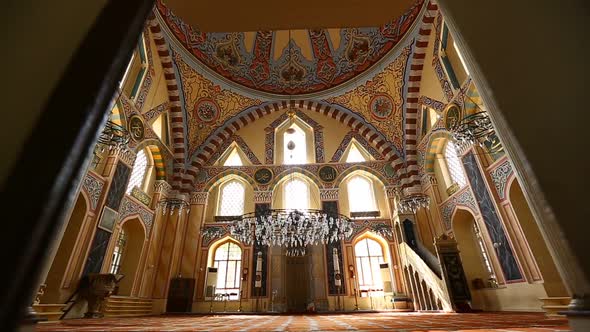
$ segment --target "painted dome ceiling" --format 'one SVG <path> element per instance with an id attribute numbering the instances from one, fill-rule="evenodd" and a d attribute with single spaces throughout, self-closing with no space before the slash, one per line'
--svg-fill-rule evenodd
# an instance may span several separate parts
<path id="1" fill-rule="evenodd" d="M 216 32 L 203 32 L 185 23 L 162 3 L 157 1 L 158 10 L 173 35 L 189 53 L 215 73 L 239 86 L 274 95 L 293 95 L 312 94 L 336 87 L 354 78 L 373 67 L 396 46 L 410 29 L 419 13 L 423 2 L 419 0 L 401 16 L 379 27 L 369 28 L 355 28 L 263 31 L 222 33 Z"/>

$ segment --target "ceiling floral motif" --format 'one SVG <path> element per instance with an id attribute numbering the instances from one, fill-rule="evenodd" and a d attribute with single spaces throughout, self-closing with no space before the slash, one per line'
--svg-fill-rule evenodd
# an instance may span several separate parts
<path id="1" fill-rule="evenodd" d="M 182 88 L 187 115 L 187 120 L 188 140 L 190 155 L 197 149 L 212 132 L 227 120 L 241 111 L 249 107 L 263 103 L 258 99 L 253 99 L 220 87 L 204 77 L 185 62 L 179 54 L 174 53 L 174 57 L 182 82 Z"/>
<path id="2" fill-rule="evenodd" d="M 401 16 L 379 27 L 326 29 L 294 30 L 263 31 L 222 33 L 203 32 L 185 23 L 159 0 L 156 5 L 158 12 L 173 36 L 191 56 L 225 79 L 241 87 L 274 95 L 299 95 L 317 93 L 340 85 L 371 69 L 382 59 L 396 49 L 402 39 L 411 29 L 422 8 L 423 0 L 419 0 Z"/>
<path id="3" fill-rule="evenodd" d="M 403 137 L 403 93 L 405 69 L 408 60 L 411 53 L 411 46 L 407 46 L 402 50 L 400 55 L 379 73 L 365 83 L 342 95 L 328 98 L 327 101 L 334 104 L 338 104 L 347 108 L 355 111 L 367 121 L 377 128 L 399 151 L 403 151 L 402 139 Z"/>

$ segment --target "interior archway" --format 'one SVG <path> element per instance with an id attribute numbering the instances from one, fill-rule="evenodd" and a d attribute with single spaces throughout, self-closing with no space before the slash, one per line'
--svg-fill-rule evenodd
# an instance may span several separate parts
<path id="1" fill-rule="evenodd" d="M 534 217 L 532 214 L 518 181 L 515 178 L 510 184 L 508 196 L 521 228 L 532 251 L 543 277 L 544 282 L 543 286 L 549 296 L 569 296 L 563 283 L 537 225 Z"/>
<path id="2" fill-rule="evenodd" d="M 65 231 L 57 252 L 48 274 L 45 282 L 47 286 L 45 292 L 41 300 L 45 303 L 64 303 L 70 294 L 67 290 L 63 290 L 61 287 L 62 280 L 68 265 L 69 265 L 72 253 L 74 247 L 83 222 L 87 212 L 87 204 L 84 196 L 80 194 L 74 206 Z"/>
<path id="3" fill-rule="evenodd" d="M 119 282 L 117 295 L 126 296 L 130 296 L 134 295 L 134 290 L 140 288 L 135 285 L 135 281 L 146 236 L 143 226 L 138 218 L 134 218 L 127 221 L 122 225 L 120 234 L 124 234 L 125 238 L 123 246 L 121 251 L 122 255 L 120 259 L 119 268 L 117 273 L 124 275 L 123 279 Z"/>
<path id="4" fill-rule="evenodd" d="M 490 278 L 490 273 L 487 271 L 485 259 L 482 255 L 482 250 L 480 247 L 475 231 L 476 224 L 475 217 L 469 212 L 462 209 L 458 209 L 452 219 L 453 229 L 457 243 L 466 279 L 468 283 L 472 296 L 472 309 L 483 309 L 483 305 L 482 301 L 478 295 L 476 290 L 473 286 L 474 280 L 479 279 L 485 282 Z"/>

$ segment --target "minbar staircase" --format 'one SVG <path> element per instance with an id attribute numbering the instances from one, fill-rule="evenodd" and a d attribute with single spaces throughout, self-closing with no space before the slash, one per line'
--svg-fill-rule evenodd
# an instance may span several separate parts
<path id="1" fill-rule="evenodd" d="M 453 311 L 445 283 L 413 249 L 405 243 L 400 243 L 400 255 L 404 272 L 404 277 L 409 286 L 412 297 L 414 301 L 414 309 L 417 311 L 443 311 L 448 312 Z"/>
<path id="2" fill-rule="evenodd" d="M 122 296 L 111 296 L 106 298 L 102 307 L 102 311 L 105 317 L 120 317 L 143 316 L 152 314 L 152 306 L 153 304 L 151 299 Z"/>

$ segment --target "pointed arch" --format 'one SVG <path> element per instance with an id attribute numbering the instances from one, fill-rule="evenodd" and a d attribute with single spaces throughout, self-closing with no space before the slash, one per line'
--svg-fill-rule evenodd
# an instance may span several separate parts
<path id="1" fill-rule="evenodd" d="M 208 166 L 210 166 L 221 159 L 223 154 L 225 153 L 230 146 L 234 145 L 240 149 L 243 153 L 249 160 L 251 164 L 256 165 L 261 165 L 261 163 L 248 145 L 241 136 L 237 135 L 233 135 L 221 145 L 217 151 L 211 156 L 206 164 Z"/>
<path id="2" fill-rule="evenodd" d="M 436 155 L 440 153 L 444 147 L 447 140 L 452 140 L 452 134 L 445 130 L 434 131 L 429 137 L 427 147 L 424 158 L 424 172 L 428 174 L 434 174 L 434 164 L 436 160 Z"/>
<path id="3" fill-rule="evenodd" d="M 347 150 L 353 139 L 362 147 L 376 160 L 383 160 L 384 158 L 376 149 L 367 142 L 365 138 L 355 131 L 349 131 L 345 136 L 336 150 L 331 159 L 330 162 L 339 162 Z"/>
<path id="4" fill-rule="evenodd" d="M 199 168 L 207 163 L 210 158 L 219 148 L 228 139 L 241 128 L 265 116 L 291 107 L 304 111 L 316 112 L 331 117 L 348 126 L 353 130 L 357 132 L 383 156 L 384 160 L 390 161 L 395 171 L 400 173 L 403 168 L 403 154 L 377 130 L 360 116 L 356 113 L 339 105 L 328 103 L 324 101 L 306 100 L 293 100 L 289 102 L 284 100 L 267 102 L 260 105 L 248 108 L 230 119 L 222 126 L 216 129 L 193 154 L 190 159 L 190 164 L 185 176 L 183 191 L 188 191 L 192 188 Z M 265 145 L 266 150 L 270 148 Z"/>
<path id="5" fill-rule="evenodd" d="M 267 186 L 274 189 L 279 183 L 283 182 L 285 178 L 295 173 L 295 174 L 299 173 L 307 177 L 313 183 L 319 188 L 322 188 L 322 184 L 321 180 L 317 176 L 317 175 L 305 169 L 298 167 L 291 167 L 291 166 L 286 169 L 280 173 L 274 176 L 273 180 Z"/>
<path id="6" fill-rule="evenodd" d="M 388 182 L 385 176 L 376 170 L 370 167 L 363 165 L 359 164 L 348 168 L 340 173 L 338 175 L 334 183 L 337 187 L 344 179 L 350 176 L 353 172 L 363 171 L 370 174 L 380 181 L 382 186 L 385 186 Z"/>
<path id="7" fill-rule="evenodd" d="M 405 90 L 404 121 L 404 125 L 406 170 L 403 175 L 404 179 L 401 184 L 404 188 L 420 186 L 420 177 L 417 156 L 417 122 L 419 110 L 418 103 L 420 95 L 420 87 L 426 54 L 430 35 L 432 31 L 435 17 L 438 11 L 438 6 L 430 1 L 422 18 L 419 33 L 415 40 L 412 54 L 409 63 L 409 74 Z"/>
<path id="8" fill-rule="evenodd" d="M 246 173 L 240 170 L 236 169 L 229 169 L 219 173 L 219 174 L 209 180 L 203 187 L 203 191 L 209 192 L 212 188 L 226 181 L 228 176 L 239 177 L 243 181 L 251 186 L 253 190 L 257 190 L 258 186 L 254 180 Z"/>
<path id="9" fill-rule="evenodd" d="M 182 175 L 184 171 L 184 165 L 186 158 L 186 143 L 185 139 L 186 135 L 185 124 L 184 120 L 178 80 L 176 75 L 169 45 L 165 38 L 158 20 L 153 11 L 148 19 L 148 23 L 153 40 L 156 45 L 164 74 L 168 95 L 171 133 L 172 139 L 172 149 L 174 162 L 173 177 L 171 185 L 174 190 L 179 190 L 182 182 Z"/>

